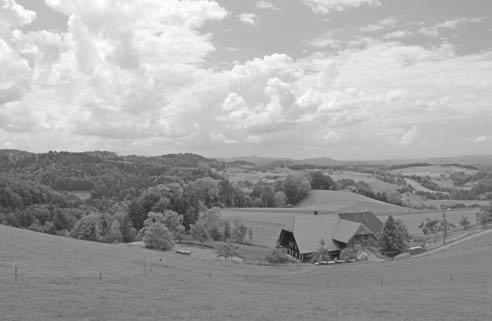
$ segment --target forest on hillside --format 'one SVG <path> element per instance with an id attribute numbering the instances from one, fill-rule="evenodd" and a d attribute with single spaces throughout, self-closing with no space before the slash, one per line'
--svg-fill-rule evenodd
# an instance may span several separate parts
<path id="1" fill-rule="evenodd" d="M 302 200 L 312 189 L 343 190 L 364 195 L 377 200 L 402 206 L 418 208 L 422 206 L 408 201 L 417 198 L 425 200 L 454 199 L 459 206 L 459 200 L 492 200 L 492 173 L 487 170 L 453 164 L 454 170 L 448 176 L 451 186 L 444 187 L 433 177 L 395 171 L 424 167 L 430 164 L 413 164 L 393 166 L 339 166 L 335 168 L 274 161 L 268 164 L 257 165 L 250 162 L 236 160 L 229 162 L 186 153 L 147 157 L 143 156 L 121 156 L 114 153 L 101 151 L 77 153 L 65 152 L 31 153 L 14 150 L 0 150 L 0 223 L 47 233 L 106 242 L 130 242 L 136 239 L 150 217 L 148 213 L 159 213 L 164 215 L 162 219 L 174 217 L 188 234 L 208 210 L 215 207 L 290 207 Z M 372 180 L 352 179 L 340 174 L 345 169 Z M 257 173 L 264 175 L 255 180 L 244 179 L 245 175 Z M 392 189 L 379 189 L 372 182 L 392 187 Z M 77 197 L 79 191 L 84 191 L 88 197 Z M 330 177 L 330 171 L 339 178 Z M 209 233 L 214 234 L 212 226 Z"/>

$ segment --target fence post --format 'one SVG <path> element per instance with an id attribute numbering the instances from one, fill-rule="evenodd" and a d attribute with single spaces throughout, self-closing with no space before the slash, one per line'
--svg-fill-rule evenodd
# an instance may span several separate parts
<path id="1" fill-rule="evenodd" d="M 102 272 L 100 272 L 99 276 L 99 280 L 102 280 Z"/>
<path id="2" fill-rule="evenodd" d="M 15 278 L 16 282 L 18 279 L 18 268 L 19 267 L 15 266 Z"/>

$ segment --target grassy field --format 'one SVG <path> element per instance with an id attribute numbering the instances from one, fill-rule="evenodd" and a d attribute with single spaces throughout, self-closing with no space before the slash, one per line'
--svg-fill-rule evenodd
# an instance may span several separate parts
<path id="1" fill-rule="evenodd" d="M 355 172 L 351 171 L 340 171 L 338 170 L 336 171 L 324 173 L 330 176 L 335 180 L 346 179 L 351 179 L 355 181 L 362 181 L 368 184 L 374 191 L 379 192 L 395 192 L 399 188 L 401 188 L 401 186 L 385 182 L 375 177 L 368 173 Z"/>
<path id="2" fill-rule="evenodd" d="M 419 176 L 429 176 L 432 178 L 449 177 L 450 173 L 463 172 L 466 174 L 474 174 L 479 171 L 474 169 L 470 169 L 454 166 L 432 165 L 428 166 L 423 166 L 409 167 L 401 169 L 397 169 L 390 171 L 395 174 L 399 174 L 405 176 L 410 176 L 414 175 Z"/>
<path id="3" fill-rule="evenodd" d="M 322 320 L 359 321 L 364 320 L 452 321 L 459 320 L 482 321 L 492 319 L 490 304 L 492 300 L 492 234 L 460 244 L 431 256 L 384 263 L 359 263 L 331 266 L 294 265 L 284 266 L 268 266 L 229 262 L 158 252 L 130 246 L 93 243 L 63 238 L 0 226 L 0 321 L 86 320 L 90 321 L 115 320 L 141 321 L 152 320 Z M 14 266 L 19 266 L 18 280 L 14 281 Z M 144 260 L 147 272 L 145 277 Z"/>
<path id="4" fill-rule="evenodd" d="M 442 219 L 442 211 L 437 210 L 435 211 L 426 211 L 404 215 L 392 215 L 395 217 L 401 218 L 407 226 L 408 229 L 411 234 L 421 234 L 421 231 L 418 227 L 419 224 L 427 218 L 436 219 Z M 475 215 L 478 210 L 471 208 L 466 209 L 446 210 L 446 216 L 447 220 L 455 224 L 460 229 L 459 222 L 463 216 L 467 217 L 472 224 L 475 224 Z M 388 215 L 382 215 L 378 217 L 384 222 Z"/>
<path id="5" fill-rule="evenodd" d="M 383 202 L 366 197 L 362 195 L 344 191 L 312 190 L 306 198 L 296 205 L 296 208 L 319 210 L 325 212 L 331 212 L 335 213 L 357 211 L 371 211 L 377 214 L 382 213 L 405 213 L 414 212 L 415 210 Z"/>

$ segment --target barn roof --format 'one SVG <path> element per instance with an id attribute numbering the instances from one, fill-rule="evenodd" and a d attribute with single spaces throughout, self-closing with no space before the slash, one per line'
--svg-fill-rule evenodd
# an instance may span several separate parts
<path id="1" fill-rule="evenodd" d="M 295 239 L 300 253 L 310 253 L 319 249 L 321 240 L 323 239 L 327 250 L 331 251 L 340 250 L 335 241 L 347 243 L 356 235 L 363 234 L 373 234 L 378 238 L 380 231 L 378 222 L 383 225 L 374 214 L 370 213 L 347 213 L 348 215 L 300 215 L 294 216 L 282 229 L 293 233 Z M 374 231 L 367 226 L 366 223 L 373 225 Z M 376 235 L 375 231 L 379 232 Z M 377 221 L 374 221 L 374 217 Z"/>
<path id="2" fill-rule="evenodd" d="M 375 214 L 371 212 L 351 212 L 349 213 L 340 213 L 339 216 L 341 219 L 364 224 L 378 239 L 382 232 L 383 224 Z"/>
<path id="3" fill-rule="evenodd" d="M 301 215 L 297 216 L 294 216 L 283 229 L 293 233 L 300 253 L 310 253 L 319 249 L 321 240 L 323 239 L 325 243 L 325 248 L 329 250 L 338 250 L 338 248 L 333 241 L 333 237 L 339 218 L 333 215 Z"/>

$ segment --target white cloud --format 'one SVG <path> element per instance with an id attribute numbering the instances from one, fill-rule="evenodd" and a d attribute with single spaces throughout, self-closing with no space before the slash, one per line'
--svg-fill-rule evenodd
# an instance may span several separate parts
<path id="1" fill-rule="evenodd" d="M 331 131 L 326 134 L 322 136 L 323 140 L 328 141 L 326 142 L 333 143 L 338 141 L 342 138 L 341 137 L 338 133 L 334 131 Z"/>
<path id="2" fill-rule="evenodd" d="M 302 0 L 316 13 L 326 14 L 335 11 L 345 11 L 346 9 L 358 7 L 363 5 L 372 6 L 380 6 L 381 2 L 378 0 Z"/>
<path id="3" fill-rule="evenodd" d="M 480 143 L 485 142 L 489 139 L 488 138 L 487 136 L 479 136 L 474 139 L 474 143 Z"/>
<path id="4" fill-rule="evenodd" d="M 256 8 L 264 10 L 280 10 L 278 7 L 271 2 L 264 0 L 260 0 L 256 1 Z"/>
<path id="5" fill-rule="evenodd" d="M 217 67 L 209 55 L 215 50 L 213 33 L 204 33 L 201 28 L 208 22 L 224 19 L 229 13 L 214 1 L 145 0 L 146 6 L 111 1 L 81 1 L 48 0 L 50 5 L 70 16 L 68 30 L 62 34 L 46 31 L 25 32 L 9 24 L 0 43 L 0 144 L 35 150 L 60 149 L 107 149 L 131 153 L 155 153 L 177 151 L 205 152 L 209 154 L 246 153 L 248 147 L 263 153 L 274 152 L 278 155 L 309 150 L 326 153 L 326 146 L 336 147 L 349 158 L 356 152 L 362 155 L 376 155 L 400 144 L 407 150 L 435 151 L 435 146 L 449 146 L 451 140 L 439 139 L 439 131 L 453 132 L 452 122 L 461 119 L 478 121 L 490 117 L 492 55 L 490 51 L 458 55 L 451 44 L 442 42 L 433 47 L 381 41 L 371 38 L 358 39 L 357 44 L 349 44 L 328 33 L 320 41 L 319 46 L 339 46 L 334 53 L 326 50 L 296 58 L 279 53 L 235 63 L 231 68 Z M 383 28 L 394 28 L 398 22 L 393 18 L 387 18 L 376 23 Z M 469 136 L 490 135 L 486 130 L 478 129 Z M 429 139 L 419 139 L 423 131 Z"/>
<path id="6" fill-rule="evenodd" d="M 36 18 L 36 13 L 30 10 L 26 10 L 25 8 L 18 4 L 17 4 L 15 0 L 0 0 L 0 36 L 1 34 L 2 28 L 13 27 L 17 27 L 29 24 Z"/>
<path id="7" fill-rule="evenodd" d="M 396 31 L 388 33 L 383 36 L 384 39 L 398 39 L 406 37 L 409 35 L 410 35 L 410 33 L 406 31 L 398 30 L 400 31 Z"/>
<path id="8" fill-rule="evenodd" d="M 397 24 L 397 20 L 394 18 L 389 17 L 391 18 L 387 18 L 379 20 L 376 24 L 370 24 L 366 26 L 360 27 L 358 29 L 359 31 L 364 32 L 372 32 L 381 30 L 386 28 L 393 27 Z"/>
<path id="9" fill-rule="evenodd" d="M 253 27 L 256 23 L 257 17 L 258 16 L 252 13 L 242 13 L 238 15 L 237 16 L 241 22 L 252 25 Z"/>
<path id="10" fill-rule="evenodd" d="M 420 33 L 427 36 L 436 38 L 439 37 L 442 30 L 451 29 L 456 29 L 459 24 L 472 23 L 478 23 L 482 21 L 482 18 L 470 18 L 464 17 L 459 19 L 448 20 L 441 22 L 435 24 L 431 26 L 423 27 L 419 28 L 418 31 Z"/>
<path id="11" fill-rule="evenodd" d="M 402 136 L 401 136 L 400 140 L 400 144 L 404 145 L 408 145 L 413 143 L 420 139 L 421 135 L 421 129 L 417 126 L 414 125 L 411 129 Z"/>

